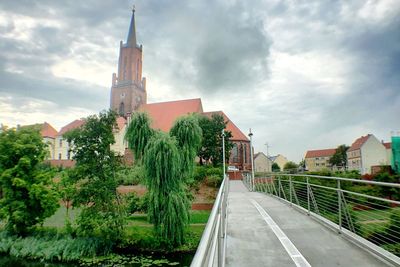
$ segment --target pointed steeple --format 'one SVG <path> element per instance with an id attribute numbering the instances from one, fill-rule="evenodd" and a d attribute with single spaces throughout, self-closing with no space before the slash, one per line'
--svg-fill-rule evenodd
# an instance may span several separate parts
<path id="1" fill-rule="evenodd" d="M 133 6 L 132 11 L 132 15 L 129 30 L 127 40 L 127 46 L 130 47 L 136 47 L 136 35 L 135 18 L 135 6 Z"/>

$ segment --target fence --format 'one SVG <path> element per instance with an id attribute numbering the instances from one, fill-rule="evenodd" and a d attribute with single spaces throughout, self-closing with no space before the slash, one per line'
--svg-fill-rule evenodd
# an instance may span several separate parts
<path id="1" fill-rule="evenodd" d="M 250 191 L 264 192 L 279 198 L 331 227 L 358 244 L 367 248 L 377 255 L 392 263 L 400 264 L 400 239 L 400 184 L 361 180 L 337 177 L 318 176 L 294 174 L 271 174 L 266 177 L 253 179 L 244 176 L 243 181 Z"/>
<path id="2" fill-rule="evenodd" d="M 221 267 L 225 265 L 226 238 L 227 218 L 227 197 L 229 189 L 229 178 L 225 176 L 220 188 L 212 210 L 195 255 L 191 263 L 191 267 L 197 267 L 216 266 Z"/>

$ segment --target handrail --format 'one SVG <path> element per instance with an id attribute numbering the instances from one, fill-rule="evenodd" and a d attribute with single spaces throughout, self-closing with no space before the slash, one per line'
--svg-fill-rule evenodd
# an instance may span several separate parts
<path id="1" fill-rule="evenodd" d="M 363 247 L 385 261 L 400 267 L 400 255 L 397 249 L 400 244 L 400 196 L 400 184 L 354 179 L 341 177 L 298 174 L 269 173 L 262 177 L 255 177 L 255 191 L 267 193 L 306 213 L 320 222 L 330 227 L 347 238 Z M 250 186 L 250 180 L 244 178 L 243 182 Z M 323 180 L 330 180 L 330 183 L 324 183 Z"/>
<path id="2" fill-rule="evenodd" d="M 226 236 L 227 198 L 227 194 L 229 186 L 229 179 L 226 175 L 222 182 L 216 199 L 213 206 L 211 213 L 194 257 L 191 263 L 191 267 L 217 266 L 221 267 L 225 265 L 225 252 Z"/>

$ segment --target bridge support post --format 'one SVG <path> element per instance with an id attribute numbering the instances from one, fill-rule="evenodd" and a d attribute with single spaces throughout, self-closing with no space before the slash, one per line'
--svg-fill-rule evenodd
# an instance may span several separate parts
<path id="1" fill-rule="evenodd" d="M 292 205 L 292 193 L 293 187 L 292 182 L 292 178 L 293 177 L 289 176 L 289 189 L 290 201 L 290 205 Z"/>

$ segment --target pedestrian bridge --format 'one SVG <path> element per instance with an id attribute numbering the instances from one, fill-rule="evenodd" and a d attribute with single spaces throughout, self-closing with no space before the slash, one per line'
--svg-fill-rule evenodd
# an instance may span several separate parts
<path id="1" fill-rule="evenodd" d="M 395 217 L 400 202 L 390 199 L 377 197 L 375 193 L 380 192 L 378 188 L 384 188 L 382 192 L 400 192 L 400 185 L 342 178 L 282 174 L 278 176 L 272 175 L 268 177 L 251 179 L 249 175 L 242 180 L 229 181 L 226 177 L 222 184 L 205 230 L 191 266 L 360 266 L 400 266 L 400 258 L 395 255 L 400 249 L 400 216 Z M 375 192 L 370 194 L 360 193 L 362 191 Z"/>

